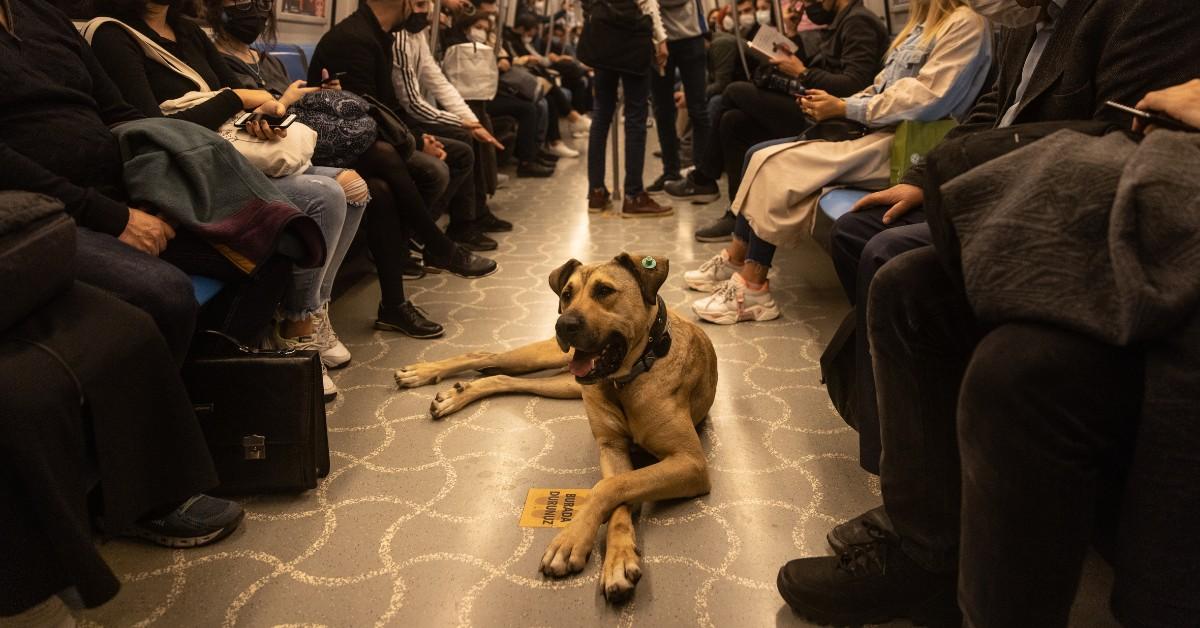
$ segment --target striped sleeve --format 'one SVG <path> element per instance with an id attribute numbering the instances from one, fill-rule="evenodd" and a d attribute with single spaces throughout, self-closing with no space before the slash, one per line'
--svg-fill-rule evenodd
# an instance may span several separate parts
<path id="1" fill-rule="evenodd" d="M 421 94 L 418 72 L 419 50 L 414 50 L 414 54 L 409 54 L 407 48 L 413 45 L 421 45 L 420 39 L 412 37 L 407 31 L 394 34 L 392 78 L 397 98 L 407 113 L 420 123 L 433 124 L 443 124 L 453 126 L 461 126 L 461 121 L 452 113 L 438 109 L 428 102 Z"/>

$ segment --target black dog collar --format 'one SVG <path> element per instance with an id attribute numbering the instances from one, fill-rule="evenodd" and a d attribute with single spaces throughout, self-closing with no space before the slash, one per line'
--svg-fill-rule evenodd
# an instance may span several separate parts
<path id="1" fill-rule="evenodd" d="M 650 330 L 648 340 L 645 348 L 641 355 L 634 363 L 629 374 L 621 378 L 615 378 L 611 380 L 617 389 L 626 386 L 642 374 L 650 370 L 655 361 L 664 357 L 669 353 L 672 341 L 669 328 L 667 310 L 662 298 L 657 296 L 658 313 Z"/>

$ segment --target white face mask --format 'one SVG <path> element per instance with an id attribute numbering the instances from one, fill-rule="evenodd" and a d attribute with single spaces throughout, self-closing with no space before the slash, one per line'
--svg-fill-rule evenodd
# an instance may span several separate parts
<path id="1" fill-rule="evenodd" d="M 1012 28 L 1019 28 L 1036 23 L 1040 17 L 1042 9 L 1038 6 L 1030 7 L 1023 7 L 1014 0 L 969 0 L 971 8 L 994 23 L 1003 27 Z"/>
<path id="2" fill-rule="evenodd" d="M 535 2 L 534 7 L 537 13 L 537 14 L 541 15 L 545 14 L 546 4 L 544 1 Z"/>
<path id="3" fill-rule="evenodd" d="M 769 24 L 771 19 L 771 10 L 760 10 L 755 12 L 755 18 L 759 24 Z"/>
<path id="4" fill-rule="evenodd" d="M 734 22 L 732 16 L 727 15 L 723 17 L 721 23 L 721 27 L 723 31 L 728 32 L 732 32 L 734 28 Z"/>
<path id="5" fill-rule="evenodd" d="M 488 36 L 488 32 L 484 29 L 473 28 L 469 30 L 468 36 L 471 40 L 482 44 L 487 42 Z"/>
<path id="6" fill-rule="evenodd" d="M 753 14 L 739 14 L 738 19 L 740 27 L 746 28 L 750 27 L 756 24 L 757 22 L 756 16 Z"/>

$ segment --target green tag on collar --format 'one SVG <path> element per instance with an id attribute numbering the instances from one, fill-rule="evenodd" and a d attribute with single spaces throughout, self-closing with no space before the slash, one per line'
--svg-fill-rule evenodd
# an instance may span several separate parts
<path id="1" fill-rule="evenodd" d="M 647 256 L 642 259 L 641 263 L 644 268 L 648 269 L 652 269 L 656 268 L 656 261 L 653 257 Z"/>

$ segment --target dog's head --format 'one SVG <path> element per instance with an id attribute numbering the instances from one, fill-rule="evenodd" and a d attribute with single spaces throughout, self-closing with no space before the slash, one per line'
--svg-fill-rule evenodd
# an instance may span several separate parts
<path id="1" fill-rule="evenodd" d="M 564 352 L 574 350 L 569 367 L 580 383 L 593 383 L 626 371 L 637 356 L 631 354 L 631 349 L 641 351 L 646 341 L 650 327 L 657 312 L 657 293 L 669 273 L 669 261 L 666 257 L 633 255 L 622 253 L 609 262 L 585 265 L 573 258 L 550 273 L 549 282 L 551 289 L 560 297 L 560 315 L 555 325 L 557 341 Z"/>

